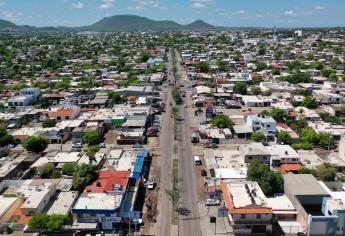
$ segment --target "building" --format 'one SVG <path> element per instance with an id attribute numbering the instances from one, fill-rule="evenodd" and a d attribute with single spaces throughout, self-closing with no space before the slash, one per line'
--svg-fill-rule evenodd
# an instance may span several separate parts
<path id="1" fill-rule="evenodd" d="M 244 181 L 240 181 L 233 181 L 225 182 L 221 183 L 221 188 L 226 207 L 228 211 L 228 215 L 229 223 L 233 226 L 233 230 L 235 234 L 247 234 L 264 233 L 268 233 L 272 232 L 272 222 L 273 212 L 271 207 L 269 207 L 266 197 L 257 183 L 258 182 Z"/>
<path id="2" fill-rule="evenodd" d="M 268 165 L 270 164 L 270 153 L 262 143 L 257 142 L 257 143 L 244 144 L 239 146 L 239 153 L 244 159 L 245 163 L 249 163 L 253 160 L 257 160 Z"/>
<path id="3" fill-rule="evenodd" d="M 274 145 L 270 146 L 267 146 L 266 148 L 270 154 L 271 158 L 270 165 L 273 169 L 282 165 L 287 164 L 296 164 L 300 163 L 300 161 L 299 154 L 289 145 Z"/>
<path id="4" fill-rule="evenodd" d="M 254 132 L 256 131 L 260 131 L 261 132 L 265 135 L 267 140 L 273 140 L 276 134 L 276 122 L 273 118 L 269 116 L 260 115 L 253 114 L 255 115 L 248 115 L 247 118 L 247 122 L 246 122 L 249 127 L 251 127 Z"/>
<path id="5" fill-rule="evenodd" d="M 20 107 L 32 105 L 38 98 L 41 94 L 40 89 L 36 88 L 25 88 L 20 90 L 20 95 L 18 96 L 12 97 L 14 98 L 9 99 L 8 104 L 11 107 Z"/>
<path id="6" fill-rule="evenodd" d="M 284 190 L 286 195 L 294 205 L 298 213 L 297 220 L 306 230 L 306 234 L 311 236 L 314 235 L 336 235 L 338 225 L 339 217 L 331 212 L 335 208 L 331 208 L 329 204 L 332 204 L 326 202 L 330 195 L 315 178 L 315 177 L 310 174 L 287 174 L 283 175 L 284 181 Z M 324 213 L 327 205 L 331 211 Z M 340 207 L 339 210 L 343 210 Z"/>
<path id="7" fill-rule="evenodd" d="M 80 112 L 80 108 L 79 106 L 71 105 L 66 106 L 59 108 L 54 111 L 50 112 L 49 116 L 57 121 L 72 120 L 73 120 L 79 116 Z"/>
<path id="8" fill-rule="evenodd" d="M 128 189 L 129 171 L 104 170 L 99 172 L 99 178 L 92 184 L 86 188 L 84 192 L 77 201 L 72 210 L 74 225 L 79 225 L 85 223 L 95 223 L 100 225 L 102 229 L 113 229 L 117 223 L 121 223 L 121 209 Z"/>

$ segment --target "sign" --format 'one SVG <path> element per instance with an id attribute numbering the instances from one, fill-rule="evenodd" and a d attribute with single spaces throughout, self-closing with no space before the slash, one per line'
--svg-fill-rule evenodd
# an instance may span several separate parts
<path id="1" fill-rule="evenodd" d="M 210 223 L 216 223 L 217 219 L 215 216 L 210 216 Z"/>
<path id="2" fill-rule="evenodd" d="M 222 206 L 218 208 L 218 217 L 224 218 L 228 217 L 228 209 L 224 206 Z"/>

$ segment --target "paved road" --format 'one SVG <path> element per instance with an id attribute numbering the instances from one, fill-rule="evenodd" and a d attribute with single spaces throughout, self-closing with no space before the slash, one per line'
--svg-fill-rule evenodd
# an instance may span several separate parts
<path id="1" fill-rule="evenodd" d="M 178 122 L 178 129 L 179 133 L 178 138 L 178 142 L 179 174 L 179 187 L 181 191 L 181 197 L 179 206 L 182 211 L 179 217 L 179 236 L 201 236 L 202 234 L 200 227 L 200 222 L 197 193 L 196 189 L 197 187 L 191 142 L 190 141 L 190 134 L 189 130 L 190 126 L 189 122 L 188 109 L 184 108 L 184 106 L 180 104 L 179 109 L 179 115 L 182 121 Z M 186 99 L 191 95 L 190 91 L 186 87 L 187 82 L 184 76 L 184 70 L 182 66 L 178 62 L 177 69 L 177 74 L 183 76 L 176 82 L 180 85 L 185 85 L 180 89 L 186 91 Z"/>
<path id="2" fill-rule="evenodd" d="M 163 116 L 161 131 L 160 141 L 159 146 L 160 152 L 159 161 L 161 169 L 160 174 L 160 188 L 162 196 L 159 200 L 159 206 L 158 210 L 159 214 L 158 220 L 159 228 L 159 236 L 170 236 L 170 230 L 172 210 L 171 203 L 166 193 L 166 189 L 171 189 L 172 185 L 172 165 L 173 143 L 173 121 L 171 117 L 171 104 L 173 100 L 171 93 L 172 87 L 168 87 L 163 89 L 166 93 L 166 111 Z M 168 59 L 167 68 L 169 73 L 168 78 L 170 80 L 174 80 L 172 75 L 173 69 L 171 54 L 169 52 Z"/>

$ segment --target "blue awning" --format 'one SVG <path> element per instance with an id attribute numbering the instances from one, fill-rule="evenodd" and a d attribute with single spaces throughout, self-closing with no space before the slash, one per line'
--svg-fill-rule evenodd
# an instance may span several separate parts
<path id="1" fill-rule="evenodd" d="M 143 149 L 140 149 L 137 154 L 136 163 L 134 168 L 133 175 L 132 177 L 137 180 L 138 179 L 139 179 L 143 169 L 144 161 L 148 154 L 147 150 Z"/>

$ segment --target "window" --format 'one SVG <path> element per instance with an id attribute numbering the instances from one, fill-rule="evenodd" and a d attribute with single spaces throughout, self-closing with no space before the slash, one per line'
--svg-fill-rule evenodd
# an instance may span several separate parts
<path id="1" fill-rule="evenodd" d="M 256 214 L 256 219 L 261 219 L 261 214 Z"/>
<path id="2" fill-rule="evenodd" d="M 110 214 L 105 214 L 106 217 L 110 217 Z"/>
<path id="3" fill-rule="evenodd" d="M 241 219 L 246 219 L 246 215 L 245 214 L 241 214 Z"/>
<path id="4" fill-rule="evenodd" d="M 267 128 L 271 127 L 268 123 L 266 126 Z"/>
<path id="5" fill-rule="evenodd" d="M 91 213 L 90 215 L 91 217 L 95 217 L 97 215 L 95 213 Z"/>

